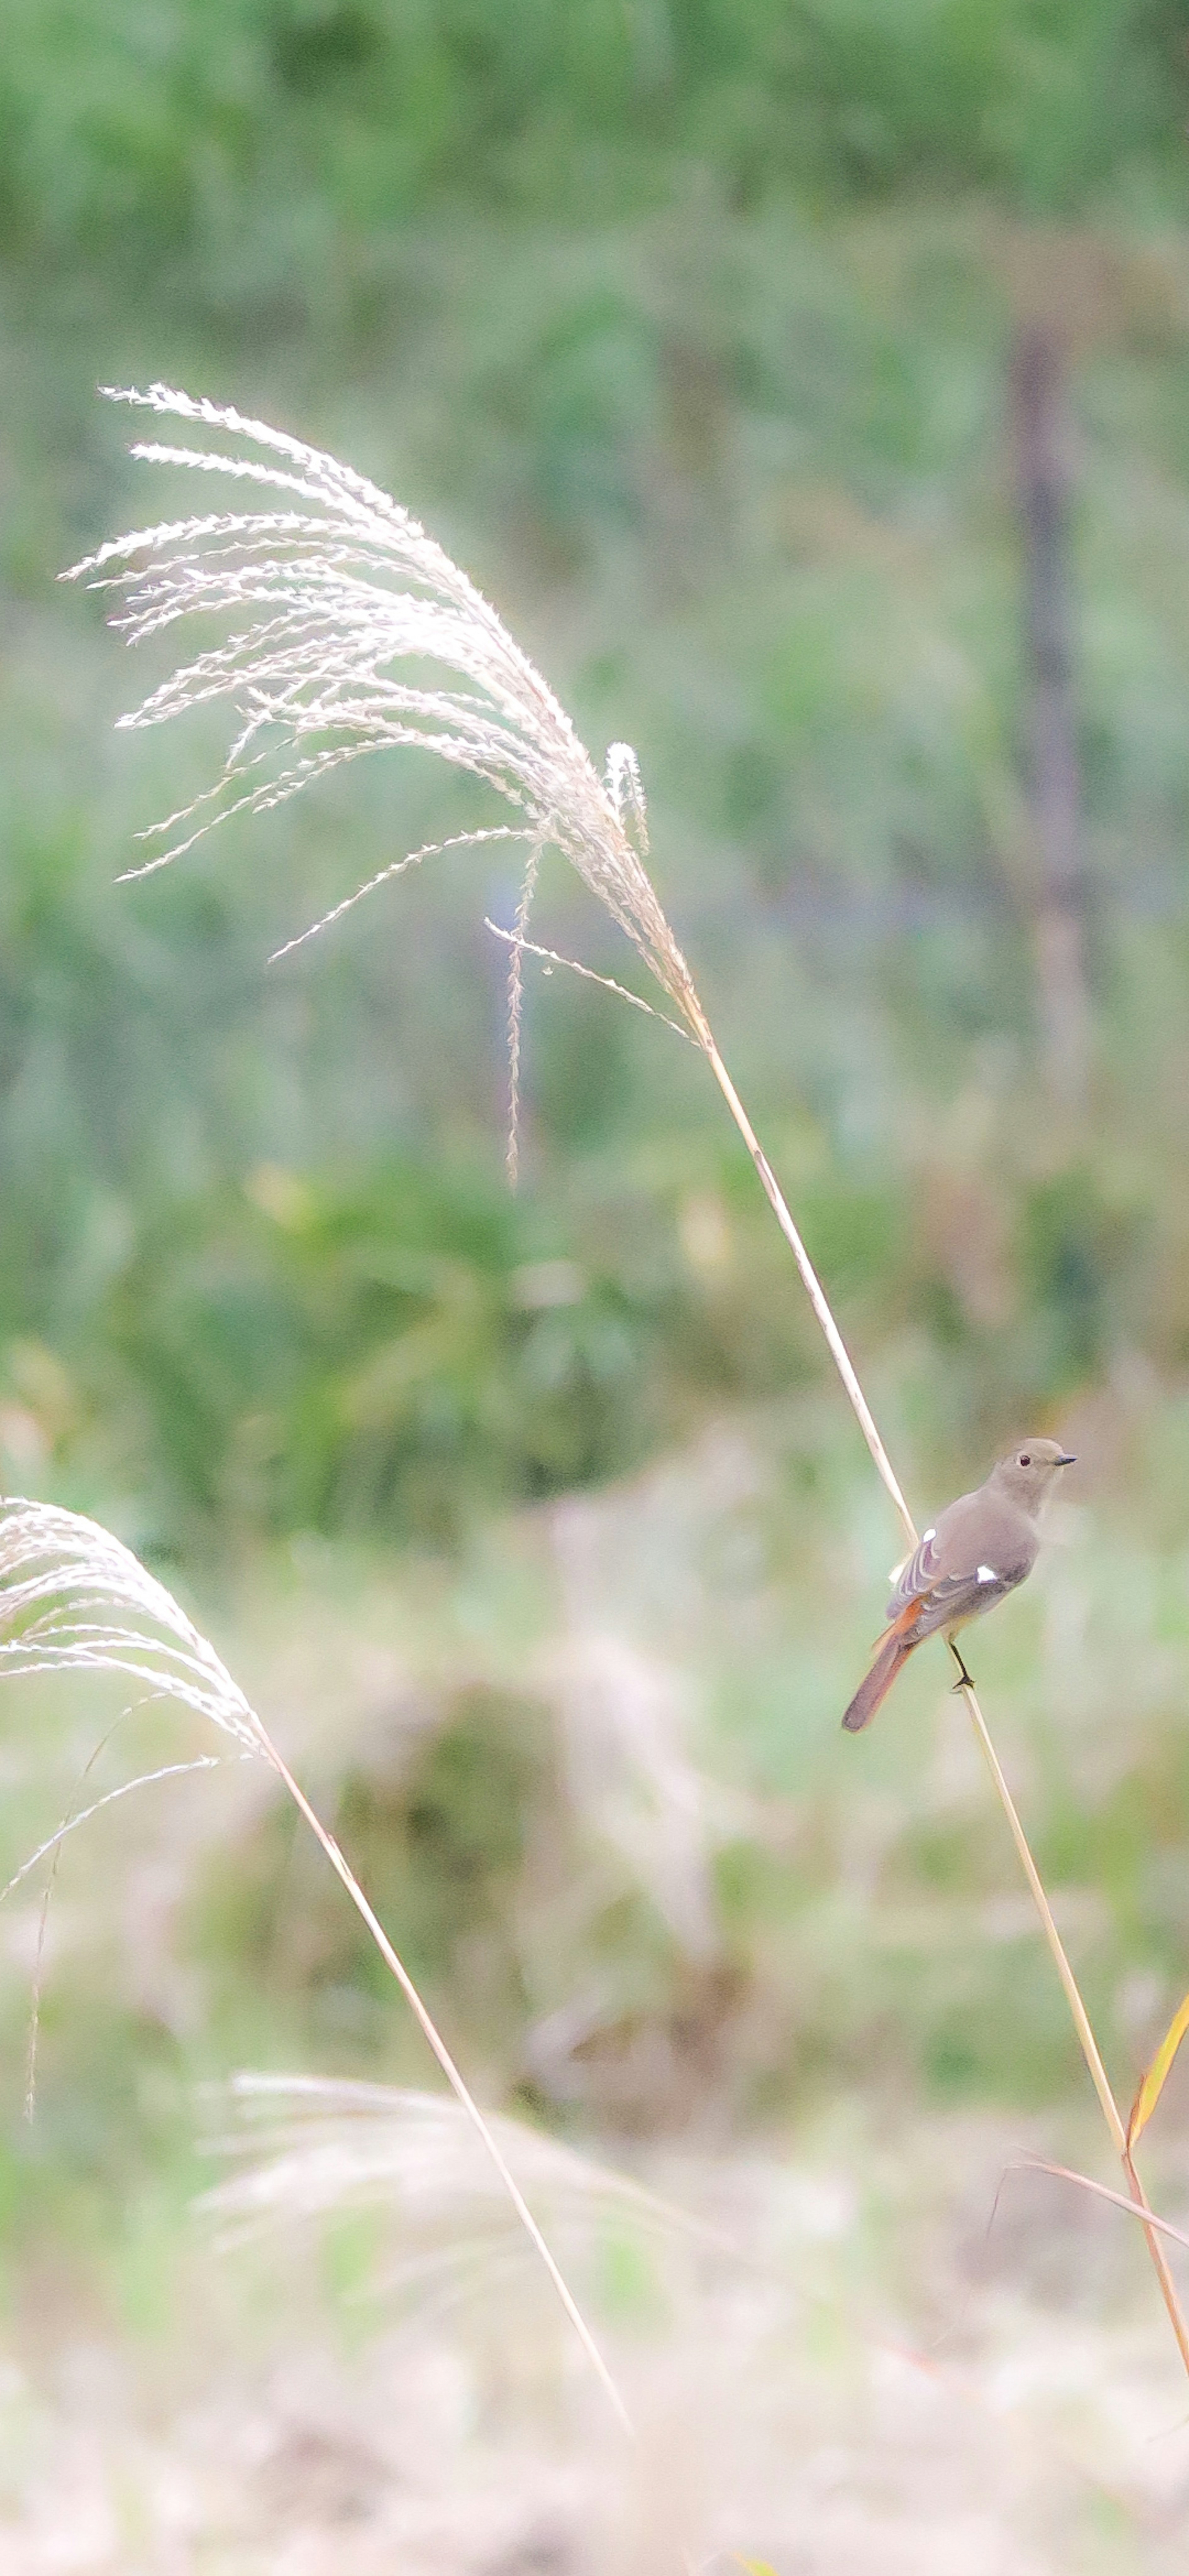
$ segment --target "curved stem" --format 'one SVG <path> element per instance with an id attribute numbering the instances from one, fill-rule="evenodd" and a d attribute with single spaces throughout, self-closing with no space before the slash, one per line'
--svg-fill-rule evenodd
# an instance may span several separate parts
<path id="1" fill-rule="evenodd" d="M 782 1231 L 791 1248 L 807 1292 L 872 1457 L 911 1546 L 916 1545 L 918 1533 L 839 1328 L 787 1204 L 704 1019 L 699 1024 L 699 1039 Z M 1090 2021 L 1017 1810 L 972 1686 L 964 1679 L 961 1690 L 1033 1898 L 1107 2128 L 1137 2200 L 1145 2211 L 1149 2206 L 1130 2154 L 1127 2135 Z M 1145 2239 L 1185 2369 L 1189 2375 L 1189 2331 L 1160 2238 L 1154 2225 L 1144 2224 Z M 961 1659 L 952 1647 L 961 1673 Z"/>
<path id="2" fill-rule="evenodd" d="M 558 2297 L 604 2389 L 623 2430 L 634 2440 L 634 2427 L 613 2376 L 508 2165 L 492 2129 L 484 2117 L 409 1974 L 349 1866 L 339 1846 L 317 1814 L 263 1726 L 256 1722 L 261 1747 L 321 1846 L 405 1996 L 434 2055 L 496 2169 L 519 2218 L 548 2273 Z"/>
<path id="3" fill-rule="evenodd" d="M 1086 2063 L 1111 2137 L 1137 2200 L 1145 2210 L 1150 2206 L 1131 2157 L 1127 2135 L 1081 1995 L 1017 1810 L 972 1686 L 961 1684 L 961 1692 L 970 1713 L 981 1748 L 1006 1817 L 1066 1998 Z M 1189 2334 L 1163 2246 L 1154 2226 L 1144 2223 L 1145 2237 L 1187 2375 L 1189 2371 Z"/>
<path id="4" fill-rule="evenodd" d="M 801 1277 L 880 1476 L 899 1515 L 910 1546 L 916 1545 L 918 1533 L 852 1362 L 824 1292 L 774 1174 L 708 1029 L 704 1048 L 735 1123 L 748 1148 L 768 1200 L 796 1260 Z"/>

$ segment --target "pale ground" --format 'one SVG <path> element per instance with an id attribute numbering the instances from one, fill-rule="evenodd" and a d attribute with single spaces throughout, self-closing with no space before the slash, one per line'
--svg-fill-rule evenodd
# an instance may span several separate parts
<path id="1" fill-rule="evenodd" d="M 513 2236 L 466 2297 L 415 2303 L 402 2328 L 360 2332 L 292 2284 L 311 2273 L 311 2238 L 294 2231 L 240 2254 L 201 2251 L 182 2351 L 119 2350 L 45 2314 L 23 2318 L 0 2379 L 0 2562 L 7 2576 L 390 2576 L 654 2576 L 763 2558 L 782 2576 L 1172 2576 L 1189 2546 L 1189 2407 L 1162 2311 L 1126 2218 L 1046 2177 L 1011 2175 L 989 2234 L 988 2220 L 1005 2162 L 1039 2131 L 953 2119 L 873 2141 L 855 2129 L 787 2165 L 766 2154 L 650 2164 L 656 2183 L 712 2221 L 741 2251 L 663 2253 L 619 2297 L 619 2327 L 599 2323 L 639 2431 L 635 2448 L 623 2441 Z"/>

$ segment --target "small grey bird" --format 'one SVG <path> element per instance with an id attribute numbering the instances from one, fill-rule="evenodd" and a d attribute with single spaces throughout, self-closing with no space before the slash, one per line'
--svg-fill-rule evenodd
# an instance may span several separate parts
<path id="1" fill-rule="evenodd" d="M 909 1655 L 929 1636 L 940 1632 L 949 1643 L 961 1628 L 999 1602 L 1031 1573 L 1039 1548 L 1038 1520 L 1056 1474 L 1075 1460 L 1053 1440 L 1031 1439 L 997 1463 L 981 1488 L 955 1499 L 926 1531 L 898 1577 L 886 1611 L 890 1624 L 879 1642 L 874 1662 L 841 1721 L 846 1731 L 860 1731 L 875 1714 Z"/>

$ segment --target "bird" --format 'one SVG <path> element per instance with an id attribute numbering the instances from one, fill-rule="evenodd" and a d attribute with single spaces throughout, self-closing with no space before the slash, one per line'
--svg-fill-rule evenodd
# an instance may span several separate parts
<path id="1" fill-rule="evenodd" d="M 951 1646 L 958 1631 L 999 1602 L 1029 1575 L 1039 1550 L 1039 1517 L 1057 1474 L 1076 1460 L 1054 1440 L 1034 1437 L 999 1460 L 981 1488 L 955 1499 L 923 1534 L 915 1550 L 897 1574 L 887 1613 L 889 1624 L 877 1645 L 874 1661 L 843 1716 L 842 1727 L 853 1734 L 869 1724 L 909 1656 L 927 1637 L 940 1632 Z M 955 1687 L 969 1686 L 971 1678 L 955 1645 L 961 1678 Z"/>

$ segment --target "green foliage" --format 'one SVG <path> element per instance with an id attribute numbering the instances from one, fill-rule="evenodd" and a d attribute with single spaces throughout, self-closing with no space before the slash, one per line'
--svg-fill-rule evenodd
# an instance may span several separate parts
<path id="1" fill-rule="evenodd" d="M 675 0 L 671 7 L 311 0 L 15 0 L 0 64 L 0 221 L 5 245 L 0 948 L 0 1476 L 91 1509 L 182 1568 L 275 1567 L 290 1539 L 332 1544 L 331 1612 L 359 1545 L 426 1717 L 413 1757 L 347 1713 L 327 1800 L 381 1910 L 487 2065 L 550 2110 L 639 2125 L 709 2099 L 772 2112 L 841 2077 L 1044 2101 L 1071 2080 L 1062 2012 L 1010 1911 L 998 1825 L 924 1733 L 938 1677 L 915 1672 L 856 1769 L 835 1725 L 878 1613 L 894 1539 L 779 1240 L 698 1062 L 663 1032 L 560 973 L 526 983 L 524 1188 L 504 1189 L 503 969 L 478 921 L 513 917 L 515 877 L 474 854 L 403 882 L 272 973 L 268 952 L 401 850 L 488 815 L 480 797 L 387 759 L 139 888 L 113 887 L 143 825 L 208 782 L 214 736 L 111 743 L 111 715 L 159 674 L 117 663 L 89 599 L 47 592 L 51 571 L 118 525 L 172 508 L 169 485 L 125 472 L 91 380 L 171 373 L 322 438 L 412 502 L 495 597 L 591 741 L 639 743 L 661 891 L 917 1498 L 940 1501 L 1024 1425 L 1085 1423 L 1130 1503 L 1039 1607 L 1005 1610 L 985 1671 L 1028 1748 L 1040 1856 L 1061 1892 L 1100 1891 L 1078 1961 L 1122 2060 L 1128 1977 L 1184 1991 L 1185 1365 L 1189 1350 L 1186 830 L 1189 825 L 1185 58 L 1178 12 L 1132 0 Z M 532 1504 L 533 1582 L 556 1587 L 550 1507 L 677 1452 L 672 1487 L 615 1496 L 634 1537 L 614 1590 L 630 1634 L 696 1697 L 698 1761 L 762 1807 L 708 1861 L 722 1957 L 691 1964 L 655 1889 L 613 1863 L 561 1784 L 550 1688 L 522 1671 L 543 1641 L 510 1577 L 443 1681 L 443 1639 L 500 1516 Z M 1017 535 L 1005 386 L 1013 327 L 1035 306 L 1067 329 L 1077 680 L 1096 1062 L 1085 1114 L 1056 1113 L 1039 1077 Z M 392 2024 L 336 1899 L 275 1819 L 255 1815 L 192 1868 L 176 1942 L 214 2055 L 389 2063 Z M 130 2003 L 116 1934 L 46 1996 L 42 2187 L 21 2160 L 0 2171 L 3 2199 L 60 2211 L 72 2172 L 113 2193 L 130 2137 L 167 2162 L 193 2055 L 184 2005 Z M 590 1991 L 594 2027 L 572 2083 L 526 2071 L 526 2033 Z M 604 927 L 546 871 L 541 936 L 613 975 L 626 970 Z M 733 1449 L 689 1549 L 699 1439 L 725 1420 Z M 14 1864 L 52 1826 L 13 1801 Z M 127 2299 L 145 2308 L 157 2237 L 148 2223 Z M 738 1499 L 730 1476 L 772 1440 L 776 1464 Z M 340 1726 L 338 1667 L 320 1690 L 324 1721 Z"/>
<path id="2" fill-rule="evenodd" d="M 1148 0 L 1053 0 L 1041 11 L 1028 0 L 798 0 L 675 0 L 671 8 L 626 11 L 610 0 L 505 8 L 490 0 L 417 8 L 379 0 L 155 0 L 149 9 L 128 0 L 24 0 L 10 12 L 0 104 L 4 221 L 10 247 L 65 263 L 81 257 L 141 276 L 181 262 L 204 291 L 239 307 L 298 293 L 319 301 L 347 258 L 367 244 L 443 201 L 587 218 L 660 201 L 683 168 L 707 165 L 730 201 L 751 204 L 790 184 L 826 200 L 970 188 L 999 190 L 1025 212 L 1067 216 L 1123 175 L 1178 188 L 1178 85 L 1185 84 L 1177 12 Z"/>

